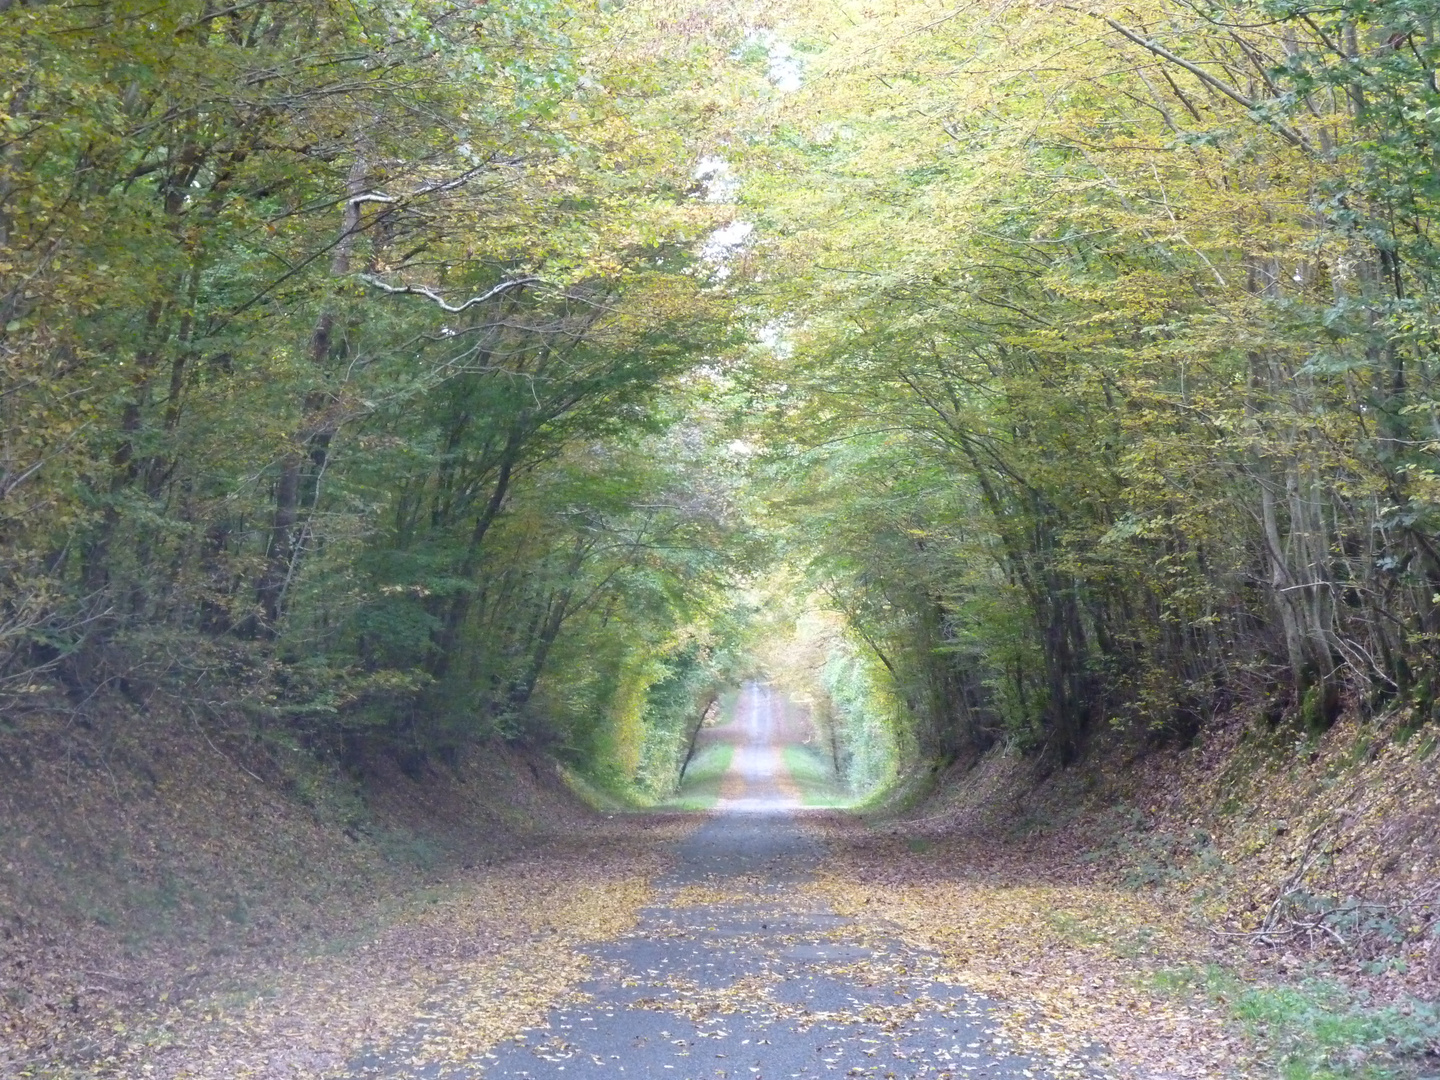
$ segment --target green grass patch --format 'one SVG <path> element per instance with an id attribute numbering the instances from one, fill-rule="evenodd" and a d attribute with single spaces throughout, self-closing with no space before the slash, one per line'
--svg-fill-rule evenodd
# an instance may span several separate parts
<path id="1" fill-rule="evenodd" d="M 560 772 L 565 783 L 580 800 L 592 809 L 604 813 L 615 813 L 645 809 L 649 806 L 634 795 L 634 791 L 618 789 L 615 785 L 605 784 L 574 769 L 562 766 Z"/>
<path id="2" fill-rule="evenodd" d="M 1433 1074 L 1434 1060 L 1430 1050 L 1440 1044 L 1440 1004 L 1413 999 L 1403 1004 L 1377 1005 L 1331 981 L 1312 979 L 1299 984 L 1268 986 L 1247 983 L 1222 968 L 1211 966 L 1205 969 L 1185 968 L 1162 971 L 1153 976 L 1153 986 L 1169 993 L 1202 997 L 1223 1007 L 1248 1038 L 1270 1054 L 1278 1075 L 1286 1080 L 1408 1080 Z"/>
<path id="3" fill-rule="evenodd" d="M 944 764 L 938 761 L 922 761 L 901 772 L 890 781 L 856 797 L 847 807 L 872 825 L 903 818 L 925 804 L 927 799 L 936 794 L 940 787 Z"/>
<path id="4" fill-rule="evenodd" d="M 786 745 L 783 750 L 784 764 L 800 792 L 802 803 L 807 806 L 832 807 L 851 806 L 854 801 L 838 782 L 828 757 L 813 748 L 802 745 Z"/>
<path id="5" fill-rule="evenodd" d="M 705 747 L 696 752 L 685 771 L 681 785 L 675 794 L 660 805 L 669 808 L 688 810 L 706 810 L 712 808 L 718 800 L 724 774 L 729 770 L 735 747 L 728 743 L 717 743 Z"/>
<path id="6" fill-rule="evenodd" d="M 1066 940 L 1081 945 L 1096 945 L 1105 943 L 1106 938 L 1081 919 L 1068 911 L 1054 910 L 1047 913 L 1046 920 L 1055 931 Z"/>

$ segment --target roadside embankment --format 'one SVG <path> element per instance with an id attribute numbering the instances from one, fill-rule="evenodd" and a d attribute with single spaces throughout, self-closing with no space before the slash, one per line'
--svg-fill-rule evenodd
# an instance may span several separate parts
<path id="1" fill-rule="evenodd" d="M 883 919 L 944 954 L 963 982 L 1016 1003 L 1015 1022 L 1039 1026 L 1060 1044 L 1105 1043 L 1132 1074 L 1393 1077 L 1433 1075 L 1440 1047 L 1440 781 L 1434 729 L 1343 721 L 1318 738 L 1237 718 L 1216 726 L 1192 749 L 1100 754 L 1072 769 L 1047 771 L 1035 762 L 998 752 L 944 775 L 929 797 L 903 814 L 874 815 L 865 824 L 837 815 L 824 824 L 834 854 L 819 889 L 838 910 Z"/>
<path id="2" fill-rule="evenodd" d="M 579 975 L 575 943 L 614 934 L 636 916 L 655 868 L 656 834 L 682 825 L 634 817 L 614 823 L 591 813 L 570 796 L 547 761 L 497 744 L 479 747 L 448 765 L 427 762 L 404 772 L 384 755 L 348 768 L 239 718 L 201 722 L 169 703 L 91 702 L 83 714 L 39 709 L 8 722 L 0 743 L 0 1074 L 255 1077 L 307 1075 L 336 1067 L 364 1045 L 383 1049 L 409 1037 L 416 1014 L 436 992 L 465 1007 L 429 1023 L 425 1043 L 406 1052 L 435 1060 L 476 1055 L 488 1040 L 519 1026 Z"/>

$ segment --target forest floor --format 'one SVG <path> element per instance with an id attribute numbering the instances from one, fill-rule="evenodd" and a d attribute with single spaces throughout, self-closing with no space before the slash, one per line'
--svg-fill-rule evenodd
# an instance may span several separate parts
<path id="1" fill-rule="evenodd" d="M 55 728 L 49 753 L 0 753 L 1 1076 L 223 1078 L 647 1075 L 687 1078 L 812 1076 L 1207 1077 L 1411 1077 L 1440 1075 L 1440 1017 L 1436 1011 L 1436 796 L 1433 740 L 1340 724 L 1297 766 L 1265 751 L 1266 732 L 1236 724 L 1192 751 L 1136 756 L 1123 772 L 1039 771 L 1001 753 L 943 777 L 917 809 L 876 817 L 822 809 L 840 799 L 818 756 L 754 688 L 735 722 L 706 731 L 692 781 L 669 814 L 593 814 L 576 804 L 544 764 L 496 747 L 448 772 L 383 777 L 364 794 L 364 815 L 311 774 L 257 775 L 266 757 L 200 727 L 161 746 L 143 723 Z"/>

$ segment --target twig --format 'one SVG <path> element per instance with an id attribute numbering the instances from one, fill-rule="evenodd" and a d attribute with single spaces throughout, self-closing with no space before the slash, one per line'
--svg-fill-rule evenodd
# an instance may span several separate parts
<path id="1" fill-rule="evenodd" d="M 1156 55 L 1183 68 L 1215 90 L 1251 111 L 1252 115 L 1259 119 L 1288 142 L 1312 155 L 1319 156 L 1315 148 L 1304 134 L 1275 118 L 1265 116 L 1261 104 L 1249 98 L 1225 81 L 1215 77 L 1198 65 L 1182 57 L 1153 40 L 1141 35 L 1112 19 L 1102 15 L 1095 15 L 1114 30 L 1129 40 Z"/>
<path id="2" fill-rule="evenodd" d="M 233 760 L 216 746 L 202 727 L 194 710 L 187 705 L 187 710 L 190 714 L 194 725 L 197 731 L 216 754 L 221 758 L 258 782 L 264 785 L 264 780 L 256 774 L 237 761 Z"/>

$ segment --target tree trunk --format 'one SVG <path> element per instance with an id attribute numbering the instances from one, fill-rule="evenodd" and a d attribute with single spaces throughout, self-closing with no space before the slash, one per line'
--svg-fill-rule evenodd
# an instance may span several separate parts
<path id="1" fill-rule="evenodd" d="M 283 609 L 284 598 L 303 552 L 304 529 L 300 521 L 302 474 L 306 454 L 300 447 L 308 447 L 317 479 L 323 472 L 332 431 L 324 417 L 330 402 L 328 393 L 314 389 L 305 395 L 301 428 L 294 439 L 295 447 L 283 455 L 276 485 L 266 564 L 256 590 L 261 620 L 259 631 L 273 637 Z M 358 152 L 347 179 L 341 231 L 330 262 L 331 278 L 340 279 L 349 273 L 354 245 L 361 228 L 361 196 L 365 193 L 368 168 L 364 154 Z M 332 336 L 336 315 L 328 301 L 313 327 L 307 351 L 319 383 L 323 381 L 332 346 Z"/>

